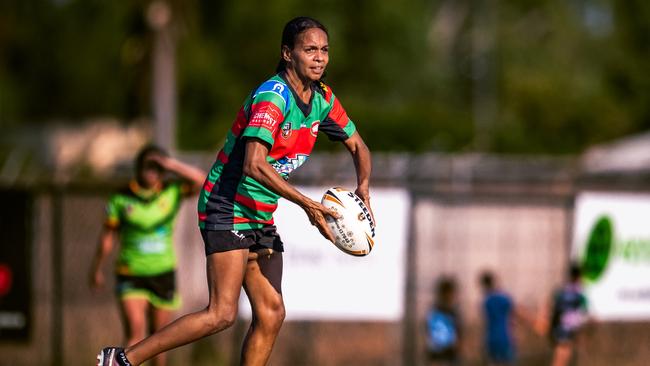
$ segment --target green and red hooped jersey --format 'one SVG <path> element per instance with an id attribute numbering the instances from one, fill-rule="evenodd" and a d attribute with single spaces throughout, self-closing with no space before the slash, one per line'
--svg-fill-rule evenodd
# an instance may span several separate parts
<path id="1" fill-rule="evenodd" d="M 312 96 L 309 104 L 303 103 L 284 79 L 282 74 L 277 74 L 260 85 L 245 101 L 227 135 L 224 146 L 220 151 L 207 177 L 198 202 L 199 225 L 202 229 L 213 230 L 238 230 L 253 229 L 273 224 L 273 213 L 277 207 L 279 196 L 255 180 L 243 174 L 246 138 L 257 138 L 267 143 L 270 148 L 266 161 L 286 180 L 290 174 L 307 160 L 314 146 L 319 131 L 324 133 L 333 141 L 344 141 L 353 135 L 356 129 L 354 123 L 350 120 L 342 106 L 329 87 L 321 83 L 312 85 Z"/>

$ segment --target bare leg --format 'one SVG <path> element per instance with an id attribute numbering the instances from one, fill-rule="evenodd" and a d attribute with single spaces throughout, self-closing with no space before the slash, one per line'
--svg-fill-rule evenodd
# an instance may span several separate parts
<path id="1" fill-rule="evenodd" d="M 552 366 L 564 366 L 568 365 L 571 359 L 572 355 L 573 347 L 572 343 L 567 342 L 563 342 L 557 344 L 554 349 L 553 355 Z"/>
<path id="2" fill-rule="evenodd" d="M 138 365 L 160 353 L 194 341 L 227 328 L 233 324 L 237 313 L 237 306 L 246 267 L 248 253 L 248 249 L 243 249 L 211 254 L 207 258 L 207 273 L 209 289 L 209 306 L 203 310 L 183 316 L 171 323 L 152 335 L 133 346 L 126 349 L 126 356 L 134 365 Z"/>
<path id="3" fill-rule="evenodd" d="M 173 312 L 169 310 L 157 308 L 153 307 L 153 322 L 154 332 L 158 331 L 168 324 L 172 318 Z M 165 366 L 167 362 L 166 352 L 165 354 L 164 352 L 157 355 L 154 359 L 153 366 Z"/>
<path id="4" fill-rule="evenodd" d="M 125 298 L 120 301 L 121 312 L 125 323 L 125 332 L 127 345 L 132 345 L 140 341 L 145 338 L 146 334 L 147 317 L 146 316 L 149 305 L 148 301 L 143 298 Z"/>
<path id="5" fill-rule="evenodd" d="M 246 366 L 265 365 L 269 358 L 274 344 L 285 316 L 285 311 L 280 286 L 282 270 L 282 253 L 276 252 L 270 255 L 261 256 L 257 259 L 248 262 L 244 284 L 246 292 L 251 302 L 253 313 L 252 323 L 246 336 L 243 347 L 241 364 Z"/>

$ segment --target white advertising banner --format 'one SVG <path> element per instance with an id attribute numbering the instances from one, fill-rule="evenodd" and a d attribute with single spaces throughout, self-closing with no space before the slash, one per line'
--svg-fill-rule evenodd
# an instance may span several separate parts
<path id="1" fill-rule="evenodd" d="M 590 311 L 596 318 L 604 320 L 650 320 L 650 194 L 585 192 L 579 194 L 576 199 L 573 238 L 572 257 L 582 265 L 583 269 L 585 288 L 589 302 Z"/>
<path id="2" fill-rule="evenodd" d="M 371 203 L 376 222 L 375 244 L 370 254 L 364 257 L 356 257 L 346 254 L 322 237 L 316 228 L 310 224 L 304 211 L 295 204 L 282 199 L 273 217 L 284 244 L 284 265 L 282 289 L 288 320 L 398 321 L 402 319 L 403 313 L 405 278 L 405 257 L 410 204 L 409 194 L 403 189 L 376 188 L 371 190 Z M 320 202 L 322 195 L 329 187 L 297 187 L 302 193 Z M 250 318 L 250 307 L 243 291 L 240 301 L 240 315 Z"/>

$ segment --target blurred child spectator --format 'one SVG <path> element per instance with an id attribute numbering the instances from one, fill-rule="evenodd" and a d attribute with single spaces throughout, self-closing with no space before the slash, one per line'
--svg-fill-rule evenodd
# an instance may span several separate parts
<path id="1" fill-rule="evenodd" d="M 574 354 L 576 339 L 580 331 L 589 320 L 588 313 L 587 301 L 581 285 L 581 272 L 580 267 L 574 264 L 570 267 L 568 282 L 560 289 L 554 293 L 552 301 L 552 309 L 549 334 L 554 348 L 552 366 L 563 366 L 569 364 Z"/>
<path id="2" fill-rule="evenodd" d="M 430 365 L 458 365 L 460 357 L 461 328 L 461 323 L 459 313 L 457 307 L 457 292 L 455 280 L 445 277 L 441 277 L 438 281 L 435 288 L 435 298 L 434 303 L 427 315 L 426 320 L 427 348 L 427 358 Z"/>
<path id="3" fill-rule="evenodd" d="M 483 294 L 482 310 L 485 321 L 484 345 L 488 364 L 493 365 L 513 364 L 515 356 L 515 345 L 512 337 L 511 326 L 513 316 L 515 311 L 514 304 L 510 296 L 502 290 L 496 287 L 494 275 L 490 271 L 486 271 L 481 274 L 479 279 Z"/>

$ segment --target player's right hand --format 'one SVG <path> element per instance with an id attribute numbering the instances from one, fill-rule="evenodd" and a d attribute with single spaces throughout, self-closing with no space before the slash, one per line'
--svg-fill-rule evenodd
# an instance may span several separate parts
<path id="1" fill-rule="evenodd" d="M 339 218 L 340 216 L 337 212 L 332 209 L 326 207 L 320 203 L 312 200 L 309 204 L 303 207 L 312 225 L 316 226 L 320 233 L 328 240 L 333 243 L 335 242 L 335 238 L 333 234 L 330 230 L 327 224 L 325 217 L 330 216 L 334 218 Z"/>

